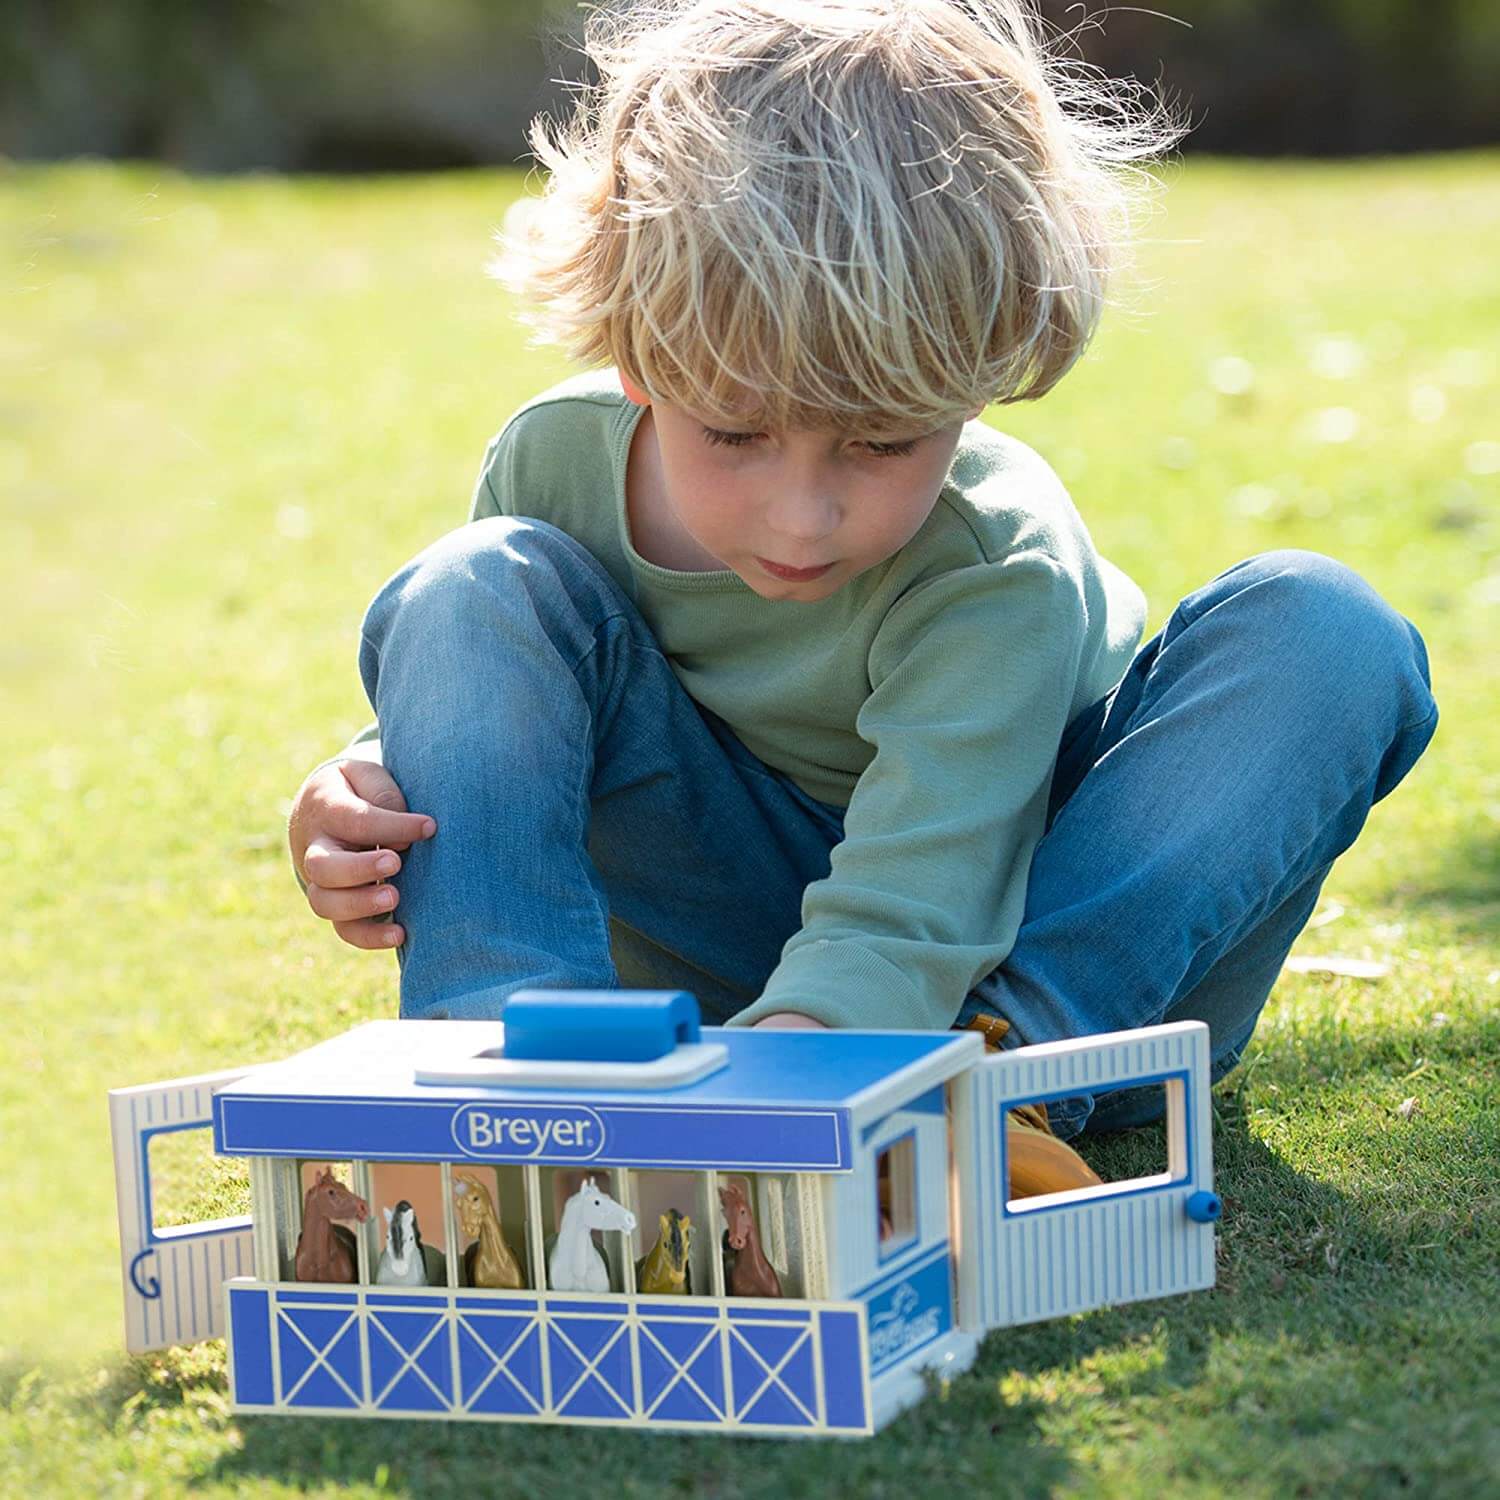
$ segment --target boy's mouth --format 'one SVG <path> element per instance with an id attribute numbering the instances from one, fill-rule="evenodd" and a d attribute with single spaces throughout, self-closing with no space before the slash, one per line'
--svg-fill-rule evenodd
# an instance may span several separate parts
<path id="1" fill-rule="evenodd" d="M 832 562 L 811 568 L 794 568 L 756 556 L 756 561 L 764 569 L 773 576 L 784 581 L 810 581 L 821 576 L 834 566 Z"/>

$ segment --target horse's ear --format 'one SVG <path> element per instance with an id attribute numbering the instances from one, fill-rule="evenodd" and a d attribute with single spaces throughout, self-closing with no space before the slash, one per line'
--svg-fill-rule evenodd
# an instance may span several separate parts
<path id="1" fill-rule="evenodd" d="M 393 1217 L 393 1210 L 387 1205 L 383 1210 L 385 1221 L 389 1227 Z"/>

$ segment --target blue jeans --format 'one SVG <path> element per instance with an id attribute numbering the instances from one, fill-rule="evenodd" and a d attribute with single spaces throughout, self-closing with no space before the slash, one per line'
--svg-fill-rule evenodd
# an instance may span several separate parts
<path id="1" fill-rule="evenodd" d="M 542 521 L 494 517 L 459 528 L 426 549 L 385 583 L 364 618 L 360 671 L 380 725 L 385 762 L 412 808 L 437 818 L 438 835 L 409 849 L 398 876 L 402 1016 L 495 1017 L 508 993 L 523 987 L 681 987 L 698 995 L 706 1020 L 723 1021 L 757 997 L 799 922 L 803 887 L 828 874 L 844 811 L 814 799 L 746 749 L 726 725 L 688 696 L 637 609 L 582 544 Z M 1293 941 L 1311 914 L 1330 865 L 1420 756 L 1437 724 L 1420 635 L 1349 568 L 1314 553 L 1282 550 L 1243 561 L 1182 601 L 1113 691 L 1070 724 L 1060 744 L 1046 831 L 1032 860 L 1025 917 L 1009 957 L 965 998 L 956 1020 L 987 1010 L 1009 1020 L 1013 1046 L 1196 1017 L 1209 1023 L 1215 1078 L 1237 1062 Z M 1060 1101 L 1050 1111 L 1059 1135 L 1139 1123 L 1159 1111 L 1159 1091 Z"/>

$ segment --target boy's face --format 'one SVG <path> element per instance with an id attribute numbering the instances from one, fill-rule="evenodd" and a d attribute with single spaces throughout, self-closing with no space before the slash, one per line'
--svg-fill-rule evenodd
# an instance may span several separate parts
<path id="1" fill-rule="evenodd" d="M 622 376 L 626 396 L 639 405 L 651 404 L 651 432 L 655 446 L 658 519 L 680 530 L 682 540 L 701 555 L 702 566 L 729 568 L 764 598 L 812 602 L 829 597 L 857 575 L 889 558 L 911 539 L 929 516 L 946 478 L 962 432 L 962 421 L 936 431 L 873 434 L 819 430 L 770 432 L 745 422 L 732 427 L 705 421 L 684 408 L 654 401 Z M 775 567 L 823 570 L 800 578 L 780 573 Z"/>

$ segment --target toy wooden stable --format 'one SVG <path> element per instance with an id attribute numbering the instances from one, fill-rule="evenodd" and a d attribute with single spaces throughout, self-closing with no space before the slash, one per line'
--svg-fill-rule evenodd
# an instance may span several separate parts
<path id="1" fill-rule="evenodd" d="M 512 996 L 500 1021 L 373 1021 L 279 1063 L 111 1093 L 129 1349 L 135 1352 L 225 1335 L 233 1405 L 238 1412 L 604 1424 L 782 1434 L 870 1434 L 925 1392 L 924 1370 L 961 1371 L 991 1329 L 1210 1286 L 1215 1276 L 1207 1027 L 1193 1022 L 988 1054 L 976 1033 L 700 1029 L 695 1001 L 683 992 L 535 992 Z M 1008 1187 L 1006 1112 L 1021 1103 L 1124 1088 L 1160 1087 L 1166 1108 L 1166 1159 L 1155 1175 L 1039 1197 L 1013 1198 Z M 152 1217 L 151 1141 L 163 1133 L 212 1127 L 215 1152 L 249 1159 L 250 1217 L 162 1229 Z"/>

